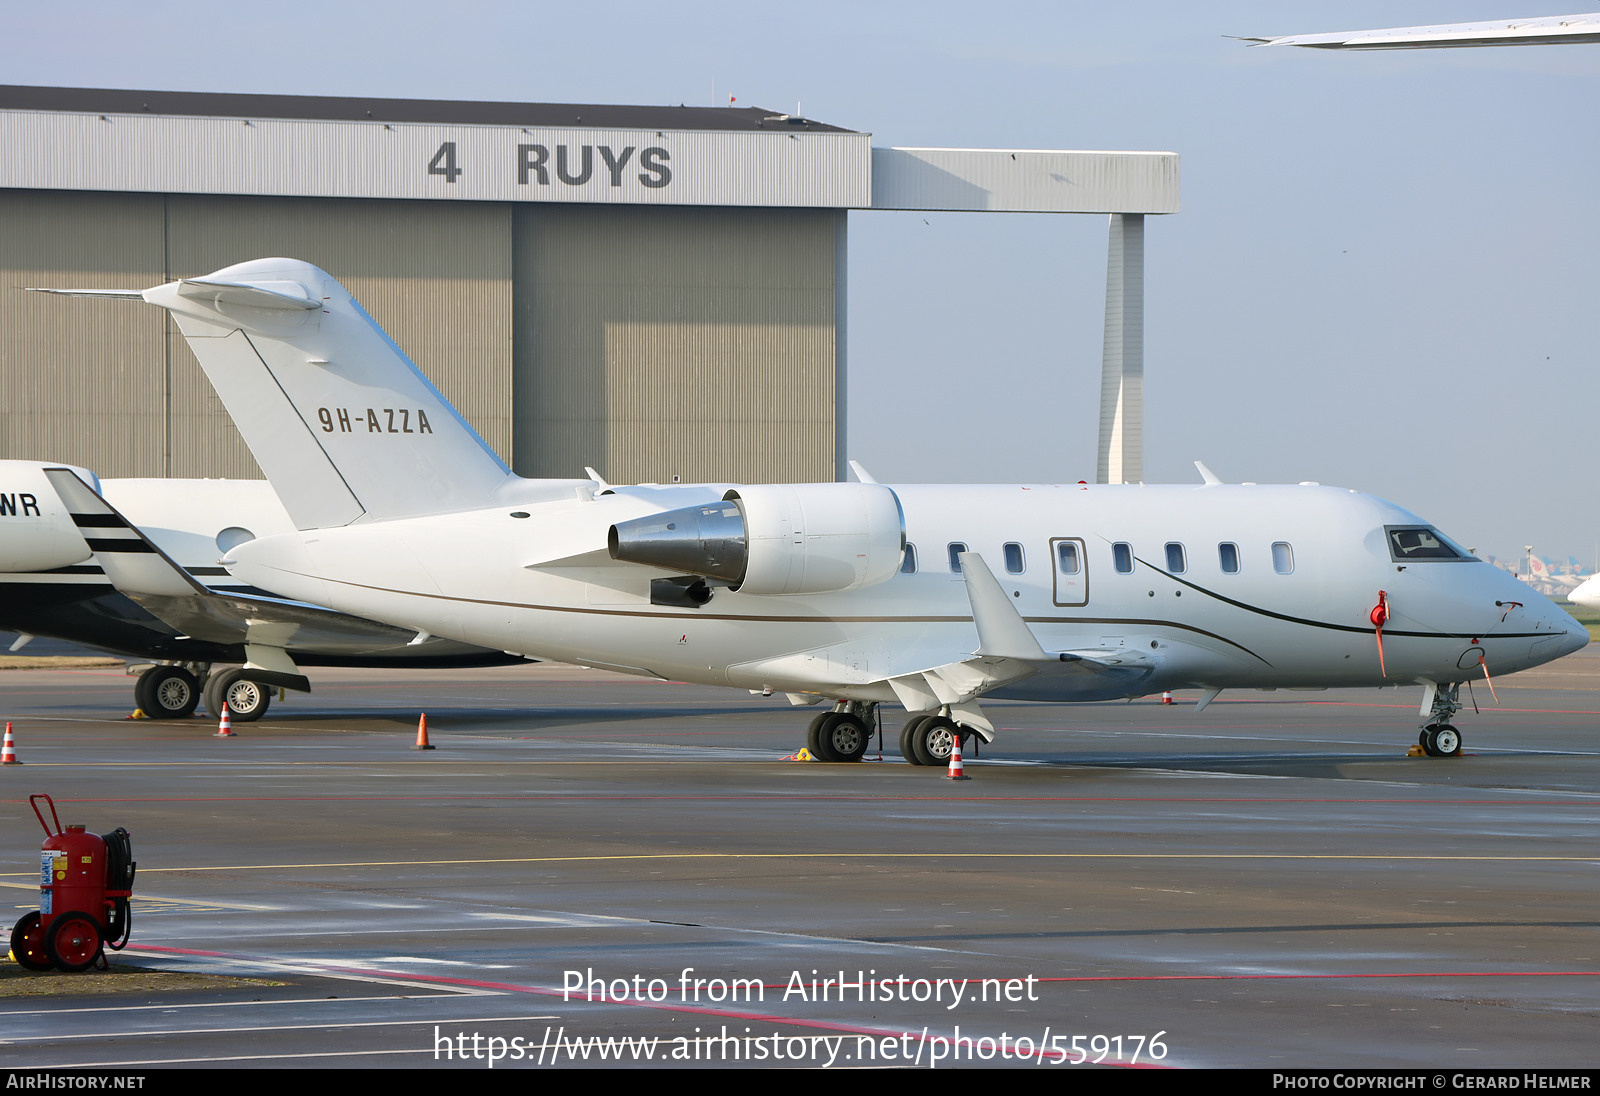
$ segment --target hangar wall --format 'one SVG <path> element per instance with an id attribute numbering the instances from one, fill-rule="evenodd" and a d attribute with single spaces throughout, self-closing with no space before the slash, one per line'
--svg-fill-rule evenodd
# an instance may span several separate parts
<path id="1" fill-rule="evenodd" d="M 587 463 L 615 482 L 816 482 L 834 479 L 836 316 L 842 315 L 835 248 L 842 248 L 844 211 L 816 209 L 712 209 L 693 207 L 522 206 L 515 211 L 517 347 L 514 440 L 517 472 L 532 476 L 575 476 Z"/>
<path id="2" fill-rule="evenodd" d="M 126 194 L 13 189 L 0 191 L 0 456 L 78 463 L 107 476 L 256 477 L 260 474 L 183 340 L 161 312 L 134 304 L 24 294 L 20 287 L 142 288 L 268 254 L 315 262 L 340 279 L 507 462 L 524 475 L 576 476 L 589 463 L 613 481 L 830 481 L 835 473 L 835 385 L 839 364 L 844 210 L 650 207 L 358 199 Z"/>
<path id="3" fill-rule="evenodd" d="M 122 475 L 165 475 L 167 389 L 162 314 L 126 303 L 74 300 L 20 292 L 24 286 L 119 288 L 156 284 L 162 279 L 164 244 L 162 198 L 142 195 L 103 195 L 10 191 L 0 193 L 0 381 L 0 450 L 6 458 L 55 460 L 100 470 L 116 466 Z"/>

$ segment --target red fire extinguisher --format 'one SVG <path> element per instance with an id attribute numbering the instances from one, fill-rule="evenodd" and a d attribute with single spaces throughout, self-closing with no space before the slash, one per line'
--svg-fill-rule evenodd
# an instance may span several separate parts
<path id="1" fill-rule="evenodd" d="M 50 796 L 36 793 L 29 801 L 47 836 L 41 848 L 41 910 L 24 915 L 13 928 L 10 940 L 12 956 L 27 969 L 41 971 L 55 968 L 73 973 L 86 970 L 102 957 L 105 946 L 118 951 L 126 945 L 132 927 L 129 902 L 136 865 L 131 856 L 131 838 L 124 828 L 99 836 L 87 833 L 82 825 L 62 827 Z M 55 829 L 45 822 L 38 801 L 49 805 Z"/>

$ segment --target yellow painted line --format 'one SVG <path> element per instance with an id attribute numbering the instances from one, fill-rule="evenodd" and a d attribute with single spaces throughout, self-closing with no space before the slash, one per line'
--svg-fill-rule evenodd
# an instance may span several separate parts
<path id="1" fill-rule="evenodd" d="M 951 859 L 988 861 L 1019 860 L 1345 861 L 1468 863 L 1591 863 L 1600 861 L 1600 856 L 1423 855 L 1366 853 L 1327 854 L 1247 853 L 1127 853 L 847 852 L 811 852 L 807 853 L 679 853 L 433 860 L 201 866 L 158 868 L 140 867 L 140 875 L 174 872 L 262 871 L 519 864 L 646 862 L 694 860 L 946 860 Z"/>

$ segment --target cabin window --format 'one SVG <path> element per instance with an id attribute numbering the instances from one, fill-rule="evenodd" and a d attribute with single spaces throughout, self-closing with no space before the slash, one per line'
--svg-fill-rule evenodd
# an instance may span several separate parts
<path id="1" fill-rule="evenodd" d="M 1292 546 L 1287 542 L 1280 541 L 1272 543 L 1272 555 L 1274 570 L 1279 574 L 1286 575 L 1292 573 L 1294 569 L 1294 560 Z"/>
<path id="2" fill-rule="evenodd" d="M 1172 574 L 1182 574 L 1186 569 L 1186 555 L 1184 547 L 1181 543 L 1170 542 L 1165 545 L 1166 563 L 1168 572 Z"/>
<path id="3" fill-rule="evenodd" d="M 1134 559 L 1131 547 L 1127 542 L 1113 543 L 1113 556 L 1114 568 L 1117 573 L 1128 574 L 1133 572 Z"/>
<path id="4" fill-rule="evenodd" d="M 1472 558 L 1469 554 L 1455 546 L 1436 530 L 1430 527 L 1405 527 L 1387 526 L 1386 530 L 1392 559 L 1396 562 L 1408 562 L 1420 560 L 1463 560 Z"/>
<path id="5" fill-rule="evenodd" d="M 1019 542 L 1008 542 L 1003 547 L 1006 572 L 1013 574 L 1022 574 L 1025 568 L 1025 562 L 1023 549 Z"/>
<path id="6" fill-rule="evenodd" d="M 907 542 L 904 549 L 900 573 L 905 574 L 915 574 L 917 570 L 917 556 L 914 544 Z"/>
<path id="7" fill-rule="evenodd" d="M 948 552 L 949 570 L 953 573 L 961 573 L 961 565 L 959 555 L 969 549 L 964 542 L 953 542 L 948 545 Z"/>
<path id="8" fill-rule="evenodd" d="M 1240 568 L 1238 548 L 1236 544 L 1229 542 L 1223 542 L 1218 545 L 1219 563 L 1221 571 L 1226 574 L 1237 574 Z"/>
<path id="9" fill-rule="evenodd" d="M 1057 544 L 1058 567 L 1063 575 L 1075 575 L 1081 572 L 1081 562 L 1077 543 L 1073 541 L 1062 541 Z"/>

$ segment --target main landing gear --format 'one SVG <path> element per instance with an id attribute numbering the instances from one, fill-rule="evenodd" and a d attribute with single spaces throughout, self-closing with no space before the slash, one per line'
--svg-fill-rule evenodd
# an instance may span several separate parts
<path id="1" fill-rule="evenodd" d="M 958 741 L 965 741 L 966 731 L 946 715 L 939 714 L 913 716 L 905 725 L 900 735 L 900 750 L 905 759 L 913 765 L 943 767 L 947 765 Z"/>
<path id="2" fill-rule="evenodd" d="M 201 700 L 200 679 L 210 668 L 199 664 L 182 665 L 157 665 L 143 672 L 136 681 L 134 690 L 135 704 L 148 717 L 154 719 L 184 719 L 193 714 Z"/>
<path id="3" fill-rule="evenodd" d="M 1426 717 L 1428 721 L 1419 735 L 1419 744 L 1428 756 L 1434 757 L 1461 756 L 1462 735 L 1449 721 L 1462 709 L 1459 700 L 1459 683 L 1437 686 L 1430 711 Z"/>
<path id="4" fill-rule="evenodd" d="M 269 710 L 272 688 L 246 678 L 244 669 L 237 667 L 213 672 L 209 663 L 158 664 L 142 672 L 135 682 L 134 695 L 136 706 L 150 719 L 185 719 L 193 715 L 203 699 L 207 713 L 220 716 L 223 704 L 227 704 L 232 722 L 249 722 L 259 719 Z"/>
<path id="5" fill-rule="evenodd" d="M 876 703 L 841 701 L 832 710 L 818 714 L 809 724 L 807 732 L 807 749 L 814 758 L 828 762 L 852 762 L 861 760 L 868 749 L 876 722 Z M 944 713 L 912 716 L 900 734 L 900 750 L 905 759 L 913 765 L 944 767 L 948 764 L 957 740 L 964 742 L 970 731 Z"/>
<path id="6" fill-rule="evenodd" d="M 204 700 L 207 711 L 220 717 L 223 705 L 228 705 L 232 722 L 251 722 L 259 719 L 267 712 L 271 702 L 271 688 L 246 678 L 242 668 L 232 668 L 209 675 L 204 688 Z"/>
<path id="7" fill-rule="evenodd" d="M 807 749 L 813 757 L 826 762 L 853 762 L 861 760 L 869 746 L 875 721 L 876 703 L 842 702 L 833 710 L 818 714 L 809 724 L 807 734 Z"/>

